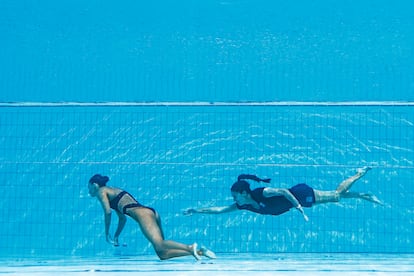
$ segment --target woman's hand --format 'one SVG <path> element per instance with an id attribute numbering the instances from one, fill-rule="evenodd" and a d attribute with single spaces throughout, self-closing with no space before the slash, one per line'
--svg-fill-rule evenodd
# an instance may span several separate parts
<path id="1" fill-rule="evenodd" d="M 303 214 L 304 220 L 308 222 L 309 220 L 308 216 L 306 215 L 301 205 L 299 204 L 296 208 L 300 213 L 301 211 L 302 216 Z"/>
<path id="2" fill-rule="evenodd" d="M 113 245 L 117 247 L 118 245 L 119 247 L 118 237 L 114 237 L 113 244 Z"/>
<path id="3" fill-rule="evenodd" d="M 106 237 L 106 241 L 111 244 L 114 245 L 114 241 L 109 233 L 108 235 L 107 233 Z"/>
<path id="4" fill-rule="evenodd" d="M 191 215 L 195 213 L 196 213 L 196 209 L 191 208 L 183 211 L 183 215 L 187 215 L 185 216 Z"/>
<path id="5" fill-rule="evenodd" d="M 114 237 L 113 239 L 109 233 L 106 237 L 106 241 L 114 246 L 117 246 L 115 247 L 119 246 L 119 244 L 118 237 Z"/>
<path id="6" fill-rule="evenodd" d="M 217 206 L 200 208 L 197 209 L 191 208 L 183 211 L 184 216 L 185 215 L 200 214 L 218 214 L 230 212 L 238 210 L 238 209 L 235 203 L 234 204 L 227 206 L 220 206 L 222 207 Z"/>

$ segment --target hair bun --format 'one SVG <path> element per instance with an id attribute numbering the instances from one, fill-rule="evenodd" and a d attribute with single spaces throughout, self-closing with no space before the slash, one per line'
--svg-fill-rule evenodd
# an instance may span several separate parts
<path id="1" fill-rule="evenodd" d="M 107 176 L 103 176 L 99 174 L 96 174 L 90 178 L 89 183 L 95 183 L 99 185 L 100 187 L 105 186 L 108 181 L 109 181 L 109 177 Z"/>

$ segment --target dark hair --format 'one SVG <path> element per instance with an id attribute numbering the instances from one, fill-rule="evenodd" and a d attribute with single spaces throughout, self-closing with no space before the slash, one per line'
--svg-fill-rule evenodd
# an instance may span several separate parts
<path id="1" fill-rule="evenodd" d="M 241 193 L 245 191 L 250 194 L 251 192 L 250 185 L 247 181 L 241 180 L 239 180 L 232 185 L 231 190 L 233 192 Z"/>
<path id="2" fill-rule="evenodd" d="M 243 179 L 255 180 L 253 181 L 260 182 L 264 182 L 269 183 L 271 179 L 262 179 L 254 175 L 244 174 L 242 174 L 238 176 L 238 181 L 233 184 L 231 188 L 231 191 L 241 193 L 245 191 L 250 194 L 251 193 L 250 184 L 246 181 Z"/>
<path id="3" fill-rule="evenodd" d="M 107 176 L 103 176 L 99 174 L 96 174 L 90 178 L 89 183 L 95 183 L 99 185 L 99 187 L 105 186 L 108 181 L 109 181 L 109 177 Z"/>

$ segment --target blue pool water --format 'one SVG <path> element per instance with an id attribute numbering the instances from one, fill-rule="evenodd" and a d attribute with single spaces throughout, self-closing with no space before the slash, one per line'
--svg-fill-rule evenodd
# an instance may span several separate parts
<path id="1" fill-rule="evenodd" d="M 135 195 L 141 203 L 154 207 L 161 215 L 167 236 L 188 244 L 196 242 L 210 246 L 219 252 L 237 253 L 300 252 L 412 253 L 414 249 L 412 212 L 414 153 L 414 114 L 412 106 L 154 106 L 121 106 L 3 107 L 1 119 L 1 167 L 0 184 L 5 195 L 1 203 L 3 210 L 7 210 L 1 218 L 2 254 L 13 255 L 107 255 L 154 254 L 152 249 L 142 235 L 135 222 L 129 221 L 120 241 L 128 247 L 115 249 L 104 242 L 102 211 L 97 201 L 88 195 L 87 181 L 95 172 L 110 176 L 110 185 L 122 187 Z M 276 217 L 243 212 L 219 215 L 202 215 L 184 216 L 182 212 L 185 208 L 232 204 L 230 187 L 240 173 L 252 173 L 273 179 L 269 185 L 288 188 L 298 183 L 307 183 L 316 189 L 333 191 L 341 181 L 354 174 L 362 166 L 372 167 L 365 177 L 356 183 L 351 190 L 373 193 L 385 203 L 383 207 L 366 201 L 346 199 L 337 204 L 320 205 L 306 210 L 311 222 L 305 223 L 300 215 L 295 211 Z"/>
<path id="2" fill-rule="evenodd" d="M 336 1 L 278 1 L 222 0 L 202 2 L 192 0 L 112 3 L 108 1 L 4 1 L 0 3 L 0 153 L 0 238 L 0 273 L 13 275 L 38 274 L 170 274 L 174 275 L 241 274 L 390 274 L 413 273 L 414 233 L 413 207 L 414 191 L 414 48 L 414 4 L 410 1 Z M 373 193 L 384 202 L 383 206 L 352 199 L 307 209 L 308 223 L 295 210 L 278 217 L 242 212 L 219 215 L 182 215 L 186 208 L 232 204 L 229 188 L 242 172 L 273 179 L 269 185 L 286 188 L 304 182 L 317 189 L 331 190 L 362 166 L 373 167 L 351 190 Z M 115 248 L 105 242 L 102 211 L 97 201 L 88 195 L 87 181 L 95 173 L 109 175 L 111 185 L 127 189 L 142 203 L 155 208 L 161 215 L 166 237 L 188 244 L 196 241 L 217 251 L 218 260 L 195 263 L 190 257 L 160 263 L 135 222 L 129 220 L 121 236 L 122 247 Z"/>
<path id="3" fill-rule="evenodd" d="M 392 1 L 386 0 L 338 1 L 318 0 L 314 1 L 248 0 L 174 1 L 168 0 L 147 2 L 128 0 L 116 4 L 110 1 L 46 0 L 41 2 L 4 0 L 0 4 L 0 35 L 2 43 L 0 54 L 0 101 L 255 101 L 307 101 L 414 100 L 414 45 L 413 1 L 407 0 Z"/>

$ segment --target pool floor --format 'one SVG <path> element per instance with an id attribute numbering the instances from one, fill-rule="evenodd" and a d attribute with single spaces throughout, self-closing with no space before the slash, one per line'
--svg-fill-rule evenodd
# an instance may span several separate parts
<path id="1" fill-rule="evenodd" d="M 179 258 L 165 261 L 160 261 L 153 255 L 137 256 L 98 257 L 94 258 L 75 257 L 57 258 L 0 258 L 0 274 L 15 275 L 101 275 L 105 276 L 116 275 L 239 275 L 354 275 L 414 275 L 414 254 L 408 254 L 305 254 L 301 253 L 295 254 L 217 254 L 218 258 L 214 260 L 204 259 L 198 262 L 190 257 Z"/>

